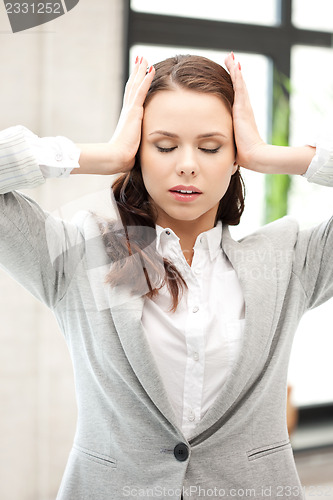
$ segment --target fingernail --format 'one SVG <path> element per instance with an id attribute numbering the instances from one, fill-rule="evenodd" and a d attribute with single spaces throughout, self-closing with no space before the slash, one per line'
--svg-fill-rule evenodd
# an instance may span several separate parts
<path id="1" fill-rule="evenodd" d="M 153 68 L 153 66 L 150 66 L 149 71 L 150 74 Z"/>
<path id="2" fill-rule="evenodd" d="M 143 57 L 141 57 L 140 61 L 140 65 L 142 63 Z"/>
<path id="3" fill-rule="evenodd" d="M 239 70 L 241 70 L 241 66 L 239 62 L 238 61 L 238 66 Z"/>
<path id="4" fill-rule="evenodd" d="M 235 60 L 235 57 L 233 52 L 231 52 L 232 59 Z"/>
<path id="5" fill-rule="evenodd" d="M 137 64 L 139 59 L 137 55 L 136 57 L 135 62 L 135 64 Z"/>

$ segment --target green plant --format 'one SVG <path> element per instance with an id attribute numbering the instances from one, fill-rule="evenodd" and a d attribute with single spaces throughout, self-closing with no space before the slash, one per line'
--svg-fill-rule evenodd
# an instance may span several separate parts
<path id="1" fill-rule="evenodd" d="M 284 75 L 279 72 L 274 68 L 273 77 L 272 135 L 272 144 L 280 146 L 288 146 L 289 142 L 289 126 L 290 108 L 289 104 L 290 84 L 290 80 Z M 291 185 L 291 179 L 290 175 L 273 174 L 265 176 L 265 198 L 264 223 L 268 223 L 277 219 L 287 214 L 288 208 L 288 197 Z"/>

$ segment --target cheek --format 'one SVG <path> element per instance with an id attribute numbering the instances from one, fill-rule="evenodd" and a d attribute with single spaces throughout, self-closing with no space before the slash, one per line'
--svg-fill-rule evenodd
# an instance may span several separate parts
<path id="1" fill-rule="evenodd" d="M 221 199 L 224 195 L 228 188 L 233 174 L 237 169 L 237 164 L 235 167 L 232 159 L 230 164 L 224 166 L 224 168 L 220 170 L 219 175 L 216 175 L 215 180 L 219 179 L 220 180 L 215 183 L 216 188 L 216 192 L 220 198 Z"/>
<path id="2" fill-rule="evenodd" d="M 140 162 L 142 170 L 146 171 L 152 171 L 154 167 L 156 164 L 156 158 L 155 158 L 153 149 L 151 148 L 149 144 L 142 143 L 139 153 Z"/>
<path id="3" fill-rule="evenodd" d="M 153 187 L 156 183 L 156 174 L 154 169 L 147 161 L 143 161 L 143 163 L 141 163 L 141 172 L 143 180 L 144 183 L 147 189 Z"/>
<path id="4" fill-rule="evenodd" d="M 154 191 L 158 185 L 158 173 L 156 167 L 156 163 L 150 157 L 146 155 L 144 151 L 141 151 L 140 157 L 141 173 L 144 185 L 149 195 L 153 195 Z"/>
<path id="5" fill-rule="evenodd" d="M 170 162 L 167 155 L 164 156 L 149 148 L 143 149 L 140 156 L 140 160 L 142 176 L 145 182 L 150 183 L 152 188 L 157 187 L 163 178 L 169 174 L 170 170 Z"/>
<path id="6" fill-rule="evenodd" d="M 220 178 L 224 184 L 230 180 L 231 175 L 236 171 L 238 166 L 235 162 L 234 148 L 230 148 L 229 152 L 225 152 L 225 155 L 219 161 L 216 165 L 215 169 L 215 173 L 216 177 Z"/>
<path id="7" fill-rule="evenodd" d="M 151 183 L 150 180 L 149 173 L 145 167 L 145 164 L 141 164 L 141 173 L 144 185 L 148 193 L 150 193 L 150 187 Z"/>
<path id="8" fill-rule="evenodd" d="M 151 162 L 148 155 L 147 150 L 144 146 L 142 146 L 138 154 L 139 154 L 140 163 L 141 167 L 141 171 L 144 182 L 145 182 L 145 180 L 149 175 L 150 170 L 151 172 L 150 164 Z"/>

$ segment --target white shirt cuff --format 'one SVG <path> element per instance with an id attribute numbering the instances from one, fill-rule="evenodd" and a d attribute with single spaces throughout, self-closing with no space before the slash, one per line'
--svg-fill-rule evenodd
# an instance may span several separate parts
<path id="1" fill-rule="evenodd" d="M 74 168 L 79 168 L 80 149 L 70 140 L 65 137 L 60 136 L 54 137 L 48 137 L 40 138 L 29 130 L 24 128 L 25 137 L 28 142 L 37 161 L 44 178 L 64 177 L 68 177 Z"/>
<path id="2" fill-rule="evenodd" d="M 310 182 L 322 185 L 329 186 L 333 186 L 333 138 L 325 137 L 321 137 L 316 141 L 312 144 L 308 144 L 315 147 L 316 147 L 316 153 L 311 162 L 307 170 L 303 175 Z"/>

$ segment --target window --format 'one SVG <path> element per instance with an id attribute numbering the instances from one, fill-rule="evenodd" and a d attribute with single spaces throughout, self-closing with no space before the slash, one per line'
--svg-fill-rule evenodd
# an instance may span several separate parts
<path id="1" fill-rule="evenodd" d="M 333 78 L 333 58 L 331 46 L 331 32 L 333 28 L 333 4 L 331 0 L 319 0 L 314 4 L 308 0 L 252 0 L 240 0 L 229 2 L 208 0 L 204 2 L 171 0 L 162 3 L 151 0 L 128 0 L 128 19 L 127 46 L 124 54 L 126 71 L 137 54 L 146 55 L 151 63 L 177 53 L 192 53 L 203 54 L 222 63 L 227 52 L 233 50 L 242 62 L 242 66 L 261 133 L 269 140 L 274 135 L 276 110 L 273 105 L 272 95 L 276 96 L 281 74 L 291 86 L 290 111 L 290 121 L 285 124 L 284 135 L 290 138 L 290 144 L 303 144 L 312 133 L 308 117 L 316 115 L 320 121 L 322 112 L 327 108 L 327 102 L 333 102 L 332 82 Z M 333 367 L 328 354 L 332 352 L 333 333 L 329 313 L 332 309 L 333 300 L 304 316 L 296 335 L 290 366 L 290 377 L 294 387 L 293 393 L 296 404 L 301 407 L 322 404 L 333 404 Z M 302 228 L 327 219 L 332 210 L 331 192 L 321 187 L 310 184 L 299 178 L 293 178 L 289 198 L 289 213 L 296 216 Z M 239 228 L 231 228 L 236 237 L 250 232 L 263 223 L 262 215 L 264 208 L 266 194 L 263 176 L 246 171 L 244 176 L 247 187 L 246 209 Z M 307 206 L 302 203 L 305 195 L 308 201 Z M 310 209 L 316 205 L 316 214 Z M 256 72 L 251 70 L 255 66 Z"/>
<path id="2" fill-rule="evenodd" d="M 294 45 L 291 52 L 291 107 L 290 140 L 291 144 L 301 144 L 318 136 L 318 130 L 320 135 L 332 135 L 333 127 L 330 120 L 323 124 L 323 116 L 331 117 L 333 113 L 333 49 L 313 46 Z M 326 403 L 333 400 L 333 371 L 330 353 L 333 353 L 333 329 L 331 319 L 333 304 L 333 299 L 306 314 L 302 319 L 295 337 L 290 365 L 289 378 L 295 387 L 295 402 L 301 405 L 317 403 Z M 321 220 L 326 220 L 332 212 L 332 199 L 331 190 L 314 185 L 310 185 L 299 178 L 295 178 L 290 196 L 289 214 L 296 217 L 301 222 L 303 227 L 310 227 L 316 224 Z M 301 203 L 305 198 L 308 203 Z"/>
<path id="3" fill-rule="evenodd" d="M 292 19 L 294 25 L 299 28 L 311 30 L 315 30 L 333 32 L 333 5 L 332 0 L 316 0 L 316 3 L 311 0 L 293 0 Z"/>

